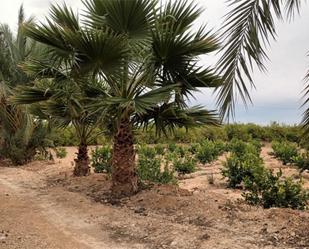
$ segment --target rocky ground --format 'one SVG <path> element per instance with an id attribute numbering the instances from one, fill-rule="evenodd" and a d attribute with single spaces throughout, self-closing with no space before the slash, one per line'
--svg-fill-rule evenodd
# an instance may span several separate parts
<path id="1" fill-rule="evenodd" d="M 155 185 L 140 192 L 135 196 L 111 203 L 109 199 L 109 188 L 110 182 L 107 176 L 103 174 L 92 174 L 87 177 L 78 178 L 71 176 L 73 159 L 76 148 L 67 148 L 68 156 L 64 159 L 58 160 L 54 163 L 42 162 L 35 162 L 18 168 L 12 167 L 5 162 L 0 162 L 0 249 L 85 249 L 90 248 L 99 249 L 202 249 L 279 248 L 309 248 L 309 211 L 299 211 L 278 208 L 266 209 L 249 206 L 244 203 L 241 196 L 241 190 L 231 190 L 226 188 L 226 184 L 220 173 L 220 168 L 225 157 L 221 157 L 218 161 L 208 165 L 201 165 L 199 171 L 180 180 L 178 186 L 161 186 Z M 262 156 L 267 166 L 275 170 L 282 169 L 285 175 L 299 177 L 296 168 L 285 166 L 267 154 L 270 150 L 268 145 L 262 149 Z M 309 189 L 309 174 L 304 174 L 305 187 Z"/>

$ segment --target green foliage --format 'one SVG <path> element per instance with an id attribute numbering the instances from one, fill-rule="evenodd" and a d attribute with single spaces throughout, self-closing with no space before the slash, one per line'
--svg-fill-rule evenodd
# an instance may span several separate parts
<path id="1" fill-rule="evenodd" d="M 56 157 L 59 158 L 65 158 L 67 156 L 67 152 L 65 148 L 61 147 L 56 147 L 55 149 L 54 147 L 55 154 L 56 152 Z"/>
<path id="2" fill-rule="evenodd" d="M 284 165 L 289 163 L 293 163 L 293 157 L 296 157 L 298 154 L 297 146 L 293 143 L 285 141 L 281 142 L 278 142 L 276 141 L 272 143 L 273 155 L 277 158 L 282 161 Z"/>
<path id="3" fill-rule="evenodd" d="M 194 155 L 195 154 L 198 152 L 200 145 L 199 143 L 193 143 L 189 146 L 188 150 L 190 153 Z"/>
<path id="4" fill-rule="evenodd" d="M 175 183 L 176 180 L 174 176 L 174 168 L 168 164 L 173 160 L 177 153 L 172 153 L 164 154 L 165 150 L 165 146 L 161 145 L 152 146 L 146 145 L 140 145 L 137 147 L 138 155 L 138 159 L 137 172 L 139 177 L 142 181 L 146 181 L 160 183 L 164 184 L 167 183 Z M 162 165 L 165 161 L 165 167 L 162 169 Z"/>
<path id="5" fill-rule="evenodd" d="M 195 172 L 196 168 L 196 160 L 193 158 L 181 158 L 174 160 L 173 164 L 176 171 L 181 174 L 189 174 Z"/>
<path id="6" fill-rule="evenodd" d="M 223 165 L 224 167 L 222 171 L 223 176 L 227 178 L 228 183 L 228 187 L 232 188 L 236 188 L 238 186 L 242 183 L 243 183 L 244 179 L 248 179 L 252 180 L 255 174 L 263 174 L 264 170 L 263 162 L 261 158 L 257 155 L 255 153 L 251 153 L 247 152 L 247 153 L 239 155 L 235 153 L 232 153 L 232 154 Z"/>
<path id="7" fill-rule="evenodd" d="M 188 147 L 183 146 L 179 145 L 181 146 L 177 146 L 174 152 L 180 157 L 182 158 L 186 156 L 189 152 L 187 148 Z"/>
<path id="8" fill-rule="evenodd" d="M 161 144 L 156 144 L 154 147 L 154 148 L 156 152 L 156 154 L 161 155 L 163 155 L 165 151 L 165 146 Z"/>
<path id="9" fill-rule="evenodd" d="M 292 157 L 293 163 L 299 168 L 301 172 L 305 171 L 309 171 L 309 152 L 305 152 L 307 153 L 301 153 L 296 156 Z"/>
<path id="10" fill-rule="evenodd" d="M 262 174 L 254 172 L 253 178 L 246 178 L 244 181 L 244 185 L 247 191 L 244 195 L 247 202 L 254 205 L 261 205 L 265 208 L 278 207 L 290 208 L 295 209 L 305 209 L 309 199 L 309 193 L 305 190 L 303 190 L 302 183 L 301 181 L 295 182 L 290 178 L 283 179 L 281 171 L 274 175 L 270 170 L 264 170 Z"/>
<path id="11" fill-rule="evenodd" d="M 94 169 L 94 172 L 99 173 L 106 173 L 110 174 L 112 169 L 111 164 L 112 151 L 110 146 L 106 145 L 107 146 L 97 147 L 91 151 L 91 165 Z"/>
<path id="12" fill-rule="evenodd" d="M 235 124 L 231 125 L 227 125 L 226 124 L 225 129 L 227 136 L 228 140 L 236 139 L 244 141 L 247 141 L 251 139 L 252 138 L 250 134 L 247 132 L 245 130 L 244 126 Z"/>
<path id="13" fill-rule="evenodd" d="M 49 138 L 49 130 L 47 126 L 40 121 L 29 120 L 25 118 L 24 123 L 15 130 L 6 129 L 2 125 L 1 134 L 1 140 L 0 153 L 1 157 L 7 158 L 11 160 L 14 165 L 22 165 L 31 161 L 32 161 L 38 152 L 42 154 L 46 154 L 46 147 L 52 147 L 53 145 L 52 141 Z"/>
<path id="14" fill-rule="evenodd" d="M 268 142 L 273 141 L 284 141 L 297 142 L 303 148 L 308 148 L 308 138 L 302 136 L 301 128 L 297 126 L 289 126 L 279 125 L 274 123 L 268 126 L 260 126 L 253 124 L 244 124 L 224 125 L 220 127 L 201 126 L 184 132 L 182 128 L 175 128 L 175 136 L 163 137 L 157 137 L 154 129 L 148 129 L 146 133 L 139 129 L 137 129 L 137 133 L 135 138 L 135 142 L 143 144 L 167 144 L 172 144 L 171 147 L 175 146 L 178 143 L 184 143 L 197 144 L 201 143 L 205 140 L 229 142 L 232 140 L 241 140 L 252 143 L 257 143 L 257 141 L 264 141 Z M 54 142 L 55 146 L 78 146 L 79 142 L 73 126 L 69 126 L 63 129 L 56 129 L 52 131 L 52 139 Z M 101 145 L 111 141 L 111 139 L 100 133 L 98 127 L 93 131 L 96 135 L 91 144 L 96 145 Z M 229 136 L 233 139 L 229 139 L 227 135 L 227 130 L 229 130 Z M 231 126 L 235 128 L 226 128 Z"/>
<path id="15" fill-rule="evenodd" d="M 137 150 L 139 155 L 139 156 L 143 156 L 150 159 L 154 159 L 156 157 L 157 153 L 157 149 L 154 147 L 153 147 L 146 145 L 140 145 Z"/>
<path id="16" fill-rule="evenodd" d="M 204 140 L 200 145 L 197 152 L 196 156 L 199 161 L 204 164 L 207 163 L 209 163 L 217 159 L 220 154 L 222 154 L 224 147 L 222 143 L 220 142 L 215 142 L 208 140 Z"/>
<path id="17" fill-rule="evenodd" d="M 168 147 L 169 152 L 175 152 L 176 148 L 177 150 L 177 145 L 174 143 L 170 143 L 169 142 Z"/>
<path id="18" fill-rule="evenodd" d="M 170 167 L 166 164 L 163 171 L 161 169 L 161 160 L 157 158 L 149 158 L 144 155 L 140 155 L 138 161 L 137 171 L 139 178 L 143 181 L 148 181 L 158 183 L 166 184 L 171 183 L 175 183 L 176 181 L 175 177 L 174 176 L 174 169 L 170 169 Z"/>
<path id="19" fill-rule="evenodd" d="M 237 157 L 241 157 L 247 153 L 255 154 L 255 155 L 259 156 L 261 149 L 261 145 L 258 141 L 252 142 L 247 143 L 237 139 L 233 139 L 228 145 L 228 150 L 232 153 L 234 153 Z"/>
<path id="20" fill-rule="evenodd" d="M 247 203 L 255 205 L 261 205 L 265 208 L 276 207 L 287 207 L 295 209 L 303 209 L 306 207 L 309 195 L 302 187 L 302 182 L 294 182 L 289 178 L 286 179 L 282 178 L 282 172 L 280 172 L 275 175 L 270 170 L 265 168 L 262 160 L 257 153 L 253 153 L 245 150 L 246 146 L 239 146 L 241 143 L 236 143 L 238 144 L 236 152 L 232 152 L 231 156 L 227 159 L 222 170 L 222 175 L 228 178 L 228 186 L 234 188 L 242 184 L 246 192 L 243 194 Z M 244 153 L 239 153 L 240 150 Z M 241 150 L 237 149 L 241 148 Z"/>

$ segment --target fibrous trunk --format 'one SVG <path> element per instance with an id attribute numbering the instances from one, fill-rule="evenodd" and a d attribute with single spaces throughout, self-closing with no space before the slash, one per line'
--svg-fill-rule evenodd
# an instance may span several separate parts
<path id="1" fill-rule="evenodd" d="M 119 198 L 132 195 L 137 192 L 138 188 L 137 183 L 137 177 L 135 165 L 135 152 L 133 142 L 133 134 L 131 125 L 128 119 L 122 119 L 118 126 L 116 135 L 114 136 L 114 140 L 112 162 L 112 194 L 114 198 Z"/>
<path id="2" fill-rule="evenodd" d="M 80 144 L 78 148 L 77 159 L 75 159 L 74 176 L 85 176 L 89 175 L 90 171 L 89 162 L 88 152 L 87 145 L 83 144 Z"/>

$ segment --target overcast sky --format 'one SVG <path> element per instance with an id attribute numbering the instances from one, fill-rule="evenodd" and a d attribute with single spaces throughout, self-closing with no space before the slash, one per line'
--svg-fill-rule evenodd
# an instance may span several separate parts
<path id="1" fill-rule="evenodd" d="M 277 42 L 273 42 L 270 49 L 268 50 L 270 59 L 267 63 L 268 73 L 255 72 L 254 77 L 256 88 L 251 91 L 254 104 L 246 110 L 241 102 L 237 105 L 236 122 L 253 122 L 263 124 L 267 124 L 272 121 L 276 121 L 282 123 L 293 124 L 300 121 L 302 112 L 299 108 L 301 104 L 301 92 L 304 86 L 303 78 L 308 67 L 309 69 L 309 58 L 305 56 L 309 50 L 309 3 L 303 7 L 300 17 L 296 17 L 294 21 L 290 23 L 278 23 L 278 35 Z M 16 31 L 16 24 L 18 8 L 22 2 L 27 16 L 33 15 L 38 21 L 42 20 L 47 13 L 50 3 L 62 3 L 64 0 L 14 0 L 2 1 L 0 11 L 0 22 L 9 24 L 12 29 Z M 223 21 L 222 16 L 226 13 L 227 9 L 225 0 L 196 0 L 197 3 L 205 9 L 204 13 L 200 19 L 200 23 L 208 23 L 209 28 L 219 29 Z M 197 98 L 191 102 L 195 104 L 201 104 L 213 108 L 215 105 L 215 97 L 208 91 L 196 94 Z M 72 6 L 75 9 L 81 9 L 82 5 L 80 0 L 65 0 L 68 6 Z M 207 65 L 216 61 L 216 57 L 205 57 L 202 61 Z"/>

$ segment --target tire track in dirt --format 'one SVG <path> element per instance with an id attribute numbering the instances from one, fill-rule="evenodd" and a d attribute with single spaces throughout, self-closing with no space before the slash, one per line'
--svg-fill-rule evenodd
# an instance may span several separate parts
<path id="1" fill-rule="evenodd" d="M 64 235 L 67 240 L 71 240 L 75 247 L 65 247 L 63 248 L 86 249 L 123 249 L 132 248 L 140 249 L 145 248 L 140 245 L 127 245 L 129 246 L 118 245 L 110 240 L 109 235 L 104 233 L 98 225 L 88 222 L 87 221 L 88 215 L 82 214 L 79 206 L 73 209 L 68 206 L 63 206 L 57 202 L 57 198 L 61 198 L 66 195 L 74 195 L 74 193 L 60 193 L 60 192 L 49 194 L 43 191 L 36 191 L 26 184 L 26 188 L 22 187 L 25 181 L 22 181 L 20 185 L 19 180 L 12 178 L 12 176 L 17 175 L 14 168 L 7 168 L 0 171 L 0 188 L 2 193 L 9 193 L 9 195 L 16 196 L 16 212 L 30 212 L 35 209 L 39 217 L 33 217 L 36 218 L 40 218 L 42 216 L 47 224 L 43 224 L 49 229 L 56 229 L 59 233 Z M 87 200 L 82 200 L 79 195 L 80 206 L 86 205 L 88 209 Z M 57 241 L 61 238 L 56 237 L 50 239 Z M 35 218 L 32 222 L 35 227 L 36 225 L 36 221 Z M 40 231 L 43 233 L 50 233 L 50 231 Z M 20 205 L 20 202 L 24 202 L 24 205 Z M 21 246 L 20 248 L 25 248 Z"/>

